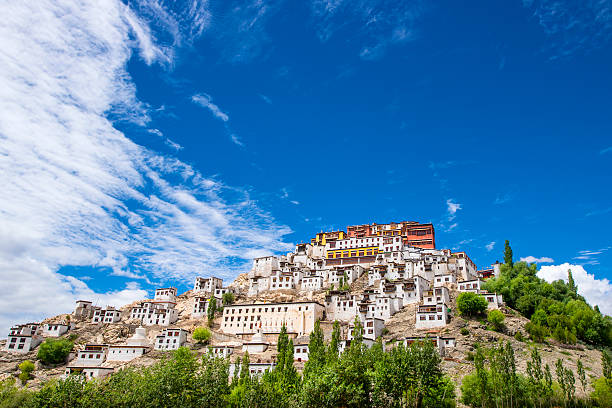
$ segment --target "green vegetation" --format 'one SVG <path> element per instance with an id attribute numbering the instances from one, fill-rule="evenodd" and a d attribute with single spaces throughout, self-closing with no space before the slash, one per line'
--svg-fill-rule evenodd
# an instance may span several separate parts
<path id="1" fill-rule="evenodd" d="M 464 327 L 460 329 L 460 333 L 465 336 L 470 334 L 469 330 L 466 327 Z"/>
<path id="2" fill-rule="evenodd" d="M 499 332 L 503 330 L 505 326 L 504 323 L 505 317 L 504 315 L 501 311 L 497 310 L 492 310 L 488 312 L 487 318 L 488 322 L 492 325 L 493 330 L 494 330 Z"/>
<path id="3" fill-rule="evenodd" d="M 67 339 L 61 339 L 47 338 L 39 347 L 37 354 L 37 358 L 45 365 L 60 364 L 64 363 L 73 347 L 73 342 Z"/>
<path id="4" fill-rule="evenodd" d="M 504 263 L 510 268 L 512 268 L 514 264 L 513 259 L 513 252 L 510 246 L 509 241 L 510 240 L 506 240 L 505 242 L 504 253 Z"/>
<path id="5" fill-rule="evenodd" d="M 31 372 L 35 370 L 35 366 L 33 362 L 29 360 L 26 360 L 19 364 L 18 368 L 20 369 L 19 379 L 21 380 L 22 385 L 25 385 L 27 382 L 31 377 Z"/>
<path id="6" fill-rule="evenodd" d="M 572 344 L 579 340 L 598 346 L 612 346 L 612 318 L 601 314 L 597 307 L 593 308 L 586 303 L 583 297 L 577 294 L 577 288 L 569 270 L 567 284 L 560 280 L 549 283 L 537 277 L 537 265 L 520 262 L 510 265 L 508 263 L 501 265 L 501 272 L 499 278 L 491 278 L 485 283 L 484 288 L 491 292 L 501 293 L 507 305 L 531 320 L 526 329 L 534 341 L 543 342 L 547 337 L 551 336 L 560 342 Z"/>
<path id="7" fill-rule="evenodd" d="M 50 381 L 39 391 L 20 391 L 12 379 L 0 383 L 0 407 L 40 408 L 45 407 L 104 408 L 109 407 L 179 407 L 183 408 L 216 407 L 282 408 L 339 407 L 390 407 L 450 408 L 455 406 L 454 383 L 441 372 L 440 357 L 431 341 L 418 342 L 406 347 L 400 344 L 385 352 L 380 341 L 368 349 L 363 343 L 363 328 L 357 323 L 354 333 L 354 339 L 344 353 L 338 354 L 340 326 L 335 324 L 329 345 L 325 343 L 319 323 L 310 335 L 309 356 L 303 375 L 298 374 L 293 362 L 293 344 L 285 329 L 281 331 L 277 344 L 278 357 L 276 367 L 259 378 L 249 376 L 249 354 L 236 362 L 234 380 L 229 380 L 229 359 L 213 358 L 207 353 L 199 357 L 185 347 L 170 353 L 151 367 L 133 367 L 120 370 L 105 379 L 86 382 L 79 376 L 71 376 L 67 379 Z"/>
<path id="8" fill-rule="evenodd" d="M 197 327 L 193 332 L 192 337 L 197 343 L 201 344 L 206 343 L 210 340 L 211 336 L 211 332 L 208 328 L 202 327 Z"/>
<path id="9" fill-rule="evenodd" d="M 233 293 L 228 291 L 229 292 L 224 293 L 222 297 L 222 301 L 224 305 L 230 305 L 234 303 L 235 299 L 235 297 Z"/>
<path id="10" fill-rule="evenodd" d="M 468 316 L 473 316 L 485 313 L 487 309 L 487 302 L 485 298 L 481 295 L 475 293 L 469 292 L 463 292 L 458 296 L 457 301 L 457 307 L 461 315 Z"/>
<path id="11" fill-rule="evenodd" d="M 213 327 L 212 326 L 217 308 L 217 304 L 216 299 L 213 295 L 209 300 L 208 302 L 207 313 L 208 323 L 209 327 Z"/>
<path id="12" fill-rule="evenodd" d="M 612 400 L 612 381 L 606 382 L 605 376 L 594 382 L 594 392 L 588 397 L 576 397 L 577 386 L 582 387 L 583 393 L 586 389 L 587 383 L 581 361 L 578 362 L 578 379 L 576 379 L 572 370 L 566 367 L 561 359 L 557 360 L 553 369 L 547 364 L 543 366 L 542 359 L 537 348 L 532 349 L 530 359 L 527 363 L 527 375 L 519 374 L 516 369 L 516 359 L 510 343 L 499 344 L 489 349 L 478 347 L 474 357 L 475 371 L 464 377 L 461 386 L 462 396 L 461 401 L 470 407 L 481 408 L 516 407 L 610 407 Z"/>

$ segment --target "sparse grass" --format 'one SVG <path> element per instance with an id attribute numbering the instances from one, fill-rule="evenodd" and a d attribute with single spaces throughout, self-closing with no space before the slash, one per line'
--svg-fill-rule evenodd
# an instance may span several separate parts
<path id="1" fill-rule="evenodd" d="M 461 328 L 460 333 L 465 336 L 470 334 L 469 330 L 465 327 L 462 327 L 464 328 Z"/>

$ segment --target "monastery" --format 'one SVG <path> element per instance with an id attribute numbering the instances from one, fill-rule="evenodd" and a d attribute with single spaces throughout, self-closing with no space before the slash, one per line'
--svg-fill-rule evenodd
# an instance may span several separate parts
<path id="1" fill-rule="evenodd" d="M 86 300 L 77 301 L 70 323 L 26 324 L 11 328 L 4 351 L 15 353 L 27 353 L 34 349 L 47 337 L 57 337 L 69 334 L 75 323 L 98 325 L 128 325 L 136 328 L 132 336 L 121 344 L 84 344 L 73 351 L 74 358 L 66 367 L 65 375 L 80 374 L 88 378 L 103 377 L 114 371 L 113 362 L 127 362 L 153 352 L 166 352 L 186 345 L 191 339 L 191 332 L 178 324 L 187 320 L 206 326 L 210 299 L 215 297 L 217 326 L 213 326 L 214 335 L 207 351 L 213 356 L 233 359 L 236 354 L 248 352 L 251 357 L 250 373 L 260 375 L 275 365 L 273 346 L 283 325 L 294 342 L 294 357 L 297 362 L 307 361 L 309 336 L 318 320 L 323 325 L 339 321 L 342 327 L 341 351 L 350 345 L 356 320 L 363 326 L 363 342 L 370 346 L 384 333 L 391 318 L 409 306 L 414 308 L 414 331 L 405 333 L 404 344 L 423 339 L 432 340 L 441 354 L 456 344 L 456 338 L 442 336 L 440 332 L 454 317 L 452 310 L 457 293 L 472 292 L 483 295 L 492 310 L 503 305 L 502 295 L 482 290 L 483 281 L 500 273 L 499 263 L 479 271 L 467 253 L 436 248 L 434 225 L 405 221 L 400 223 L 355 225 L 343 230 L 317 233 L 308 243 L 298 243 L 293 251 L 282 255 L 256 258 L 242 283 L 224 286 L 222 279 L 215 277 L 196 277 L 193 290 L 181 296 L 189 300 L 189 307 L 179 310 L 177 288 L 157 288 L 153 299 L 140 302 L 123 311 L 110 306 L 99 307 Z M 270 301 L 265 299 L 274 294 L 291 296 L 293 301 Z M 228 292 L 232 301 L 224 304 Z"/>

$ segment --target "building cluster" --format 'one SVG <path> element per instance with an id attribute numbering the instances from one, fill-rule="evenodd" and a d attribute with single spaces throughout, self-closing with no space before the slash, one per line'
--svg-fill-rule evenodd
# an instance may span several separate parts
<path id="1" fill-rule="evenodd" d="M 417 331 L 404 339 L 405 344 L 424 339 L 434 342 L 441 354 L 455 346 L 455 338 L 439 336 L 439 332 L 452 318 L 451 307 L 456 292 L 473 292 L 483 295 L 492 309 L 504 304 L 501 295 L 482 290 L 483 279 L 499 275 L 499 263 L 479 271 L 466 253 L 436 248 L 434 225 L 414 222 L 355 225 L 343 230 L 318 233 L 310 242 L 297 244 L 295 250 L 284 255 L 255 258 L 248 276 L 248 286 L 241 288 L 223 287 L 222 278 L 196 278 L 192 294 L 193 306 L 189 312 L 191 319 L 206 319 L 212 298 L 221 311 L 219 329 L 222 335 L 235 340 L 235 344 L 212 344 L 209 350 L 214 356 L 229 357 L 237 350 L 256 355 L 265 353 L 284 325 L 294 341 L 294 358 L 298 361 L 308 360 L 308 337 L 317 320 L 325 322 L 339 321 L 343 328 L 340 350 L 346 349 L 353 339 L 356 321 L 363 327 L 363 341 L 370 346 L 382 335 L 389 320 L 407 306 L 412 305 L 415 311 L 414 327 Z M 176 350 L 187 342 L 190 332 L 173 326 L 179 318 L 176 287 L 156 289 L 154 299 L 142 301 L 132 307 L 124 318 L 141 325 L 124 345 L 88 344 L 76 352 L 76 358 L 66 369 L 66 374 L 80 373 L 88 378 L 105 376 L 114 370 L 107 362 L 124 362 L 143 355 L 151 349 L 163 351 Z M 25 353 L 36 347 L 44 336 L 61 336 L 70 329 L 66 324 L 31 324 L 12 327 L 4 350 Z M 104 308 L 93 306 L 90 301 L 78 300 L 73 314 L 77 320 L 88 321 L 92 324 L 113 324 L 122 320 L 121 311 L 109 306 Z M 235 291 L 242 299 L 257 298 L 262 292 L 276 292 L 290 294 L 306 293 L 306 299 L 322 299 L 285 302 L 242 301 L 224 305 L 224 294 Z M 257 375 L 274 366 L 274 360 L 256 360 L 250 368 L 251 374 Z M 160 330 L 150 346 L 146 338 L 146 326 L 159 326 Z"/>

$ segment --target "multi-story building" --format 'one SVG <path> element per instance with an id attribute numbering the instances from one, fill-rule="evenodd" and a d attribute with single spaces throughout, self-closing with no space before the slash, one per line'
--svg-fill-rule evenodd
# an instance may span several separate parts
<path id="1" fill-rule="evenodd" d="M 331 321 L 352 321 L 359 312 L 359 302 L 361 301 L 361 297 L 346 291 L 332 291 L 334 290 L 328 292 L 325 298 L 325 308 L 327 319 Z"/>
<path id="2" fill-rule="evenodd" d="M 78 318 L 87 319 L 91 319 L 93 316 L 94 308 L 92 302 L 83 300 L 77 300 L 75 309 L 73 315 Z"/>
<path id="3" fill-rule="evenodd" d="M 77 352 L 77 356 L 75 360 L 65 368 L 65 376 L 72 375 L 80 375 L 84 376 L 86 380 L 93 378 L 102 378 L 110 374 L 114 371 L 112 367 L 105 367 L 101 365 L 106 361 L 108 350 L 108 345 L 100 344 L 86 344 L 81 350 Z"/>
<path id="4" fill-rule="evenodd" d="M 416 312 L 416 320 L 415 327 L 418 329 L 433 328 L 447 325 L 450 321 L 448 311 L 448 307 L 442 303 L 434 305 L 419 305 Z"/>
<path id="5" fill-rule="evenodd" d="M 47 323 L 42 326 L 42 332 L 43 336 L 52 337 L 59 337 L 64 334 L 69 330 L 69 325 L 65 324 L 57 323 Z"/>
<path id="6" fill-rule="evenodd" d="M 93 315 L 92 320 L 92 324 L 109 323 L 115 323 L 120 321 L 121 315 L 120 311 L 111 306 L 107 306 L 106 308 L 94 307 Z"/>
<path id="7" fill-rule="evenodd" d="M 40 336 L 41 328 L 37 323 L 30 323 L 22 325 L 15 326 L 10 329 L 9 334 L 4 349 L 6 351 L 17 353 L 22 353 L 24 354 L 29 352 L 38 346 L 42 341 L 42 337 Z"/>
<path id="8" fill-rule="evenodd" d="M 500 269 L 501 263 L 497 262 L 488 267 L 481 270 L 478 270 L 477 273 L 478 278 L 485 280 L 492 277 L 499 277 L 500 273 Z"/>
<path id="9" fill-rule="evenodd" d="M 149 326 L 153 325 L 168 326 L 174 323 L 178 320 L 178 311 L 175 309 L 176 303 L 177 288 L 162 288 L 156 290 L 154 299 L 141 302 L 132 308 L 130 314 L 130 319 L 136 319 L 140 320 L 142 325 Z"/>
<path id="10" fill-rule="evenodd" d="M 180 347 L 186 342 L 187 338 L 187 331 L 183 329 L 179 328 L 166 328 L 158 335 L 156 337 L 154 345 L 154 349 L 163 351 L 176 350 Z"/>
<path id="11" fill-rule="evenodd" d="M 325 307 L 317 302 L 295 302 L 291 303 L 272 303 L 238 304 L 224 306 L 221 327 L 222 332 L 240 335 L 249 335 L 254 334 L 261 330 L 265 333 L 279 333 L 282 326 L 286 326 L 288 332 L 299 335 L 308 334 L 313 330 L 315 321 L 323 319 Z"/>
<path id="12" fill-rule="evenodd" d="M 127 340 L 126 344 L 120 345 L 110 345 L 108 349 L 107 361 L 130 361 L 147 353 L 150 349 L 146 335 L 146 328 L 140 327 L 135 330 L 134 335 Z"/>
<path id="13" fill-rule="evenodd" d="M 194 288 L 194 292 L 201 292 L 214 293 L 216 289 L 221 289 L 223 285 L 223 282 L 221 278 L 214 277 L 206 278 L 200 277 L 196 277 Z"/>

